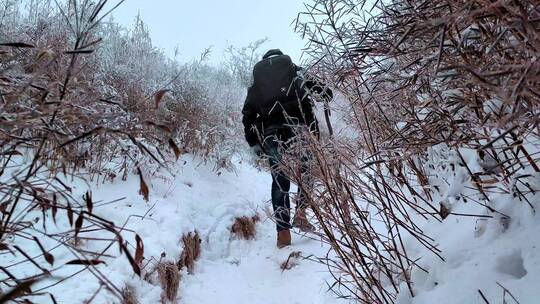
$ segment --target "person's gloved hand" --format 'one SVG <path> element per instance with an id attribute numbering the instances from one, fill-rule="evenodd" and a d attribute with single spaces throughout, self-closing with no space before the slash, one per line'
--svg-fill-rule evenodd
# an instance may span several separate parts
<path id="1" fill-rule="evenodd" d="M 251 147 L 252 151 L 257 157 L 261 157 L 264 153 L 264 152 L 260 144 L 257 144 Z"/>

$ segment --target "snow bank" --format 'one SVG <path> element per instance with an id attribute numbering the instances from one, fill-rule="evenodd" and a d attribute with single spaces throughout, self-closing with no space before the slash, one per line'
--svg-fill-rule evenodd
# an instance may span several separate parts
<path id="1" fill-rule="evenodd" d="M 415 297 L 411 298 L 407 292 L 401 292 L 398 304 L 467 303 L 540 303 L 540 290 L 537 285 L 540 280 L 540 257 L 538 253 L 540 242 L 538 235 L 540 228 L 540 219 L 533 209 L 538 207 L 540 184 L 540 174 L 532 172 L 523 172 L 523 176 L 531 174 L 524 180 L 534 192 L 527 194 L 532 207 L 512 191 L 515 181 L 504 181 L 487 191 L 490 200 L 489 205 L 498 212 L 490 212 L 483 206 L 482 195 L 471 185 L 467 170 L 460 165 L 455 154 L 441 147 L 436 147 L 430 153 L 431 158 L 430 163 L 433 167 L 430 183 L 440 189 L 440 196 L 433 199 L 435 203 L 439 202 L 450 210 L 451 214 L 443 222 L 418 220 L 426 234 L 434 238 L 444 260 L 423 248 L 409 244 L 408 253 L 425 271 L 417 267 L 412 272 L 412 280 Z M 463 150 L 467 164 L 473 173 L 482 171 L 480 161 L 474 151 Z"/>

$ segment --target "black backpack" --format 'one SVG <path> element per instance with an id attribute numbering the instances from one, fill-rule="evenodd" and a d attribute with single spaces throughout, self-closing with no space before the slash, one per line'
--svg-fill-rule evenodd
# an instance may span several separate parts
<path id="1" fill-rule="evenodd" d="M 297 68 L 289 56 L 285 55 L 280 50 L 270 50 L 263 58 L 263 59 L 254 66 L 253 74 L 254 78 L 254 85 L 258 92 L 259 97 L 258 106 L 264 112 L 270 113 L 275 106 L 279 103 L 281 108 L 287 108 L 291 106 L 288 103 L 298 104 L 298 100 L 303 98 L 305 93 L 302 89 L 302 81 L 297 75 Z"/>

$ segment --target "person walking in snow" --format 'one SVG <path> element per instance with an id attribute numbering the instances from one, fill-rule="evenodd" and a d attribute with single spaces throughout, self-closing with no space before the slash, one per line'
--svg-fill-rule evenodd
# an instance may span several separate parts
<path id="1" fill-rule="evenodd" d="M 296 130 L 303 127 L 318 135 L 318 123 L 313 110 L 313 92 L 328 102 L 333 98 L 332 91 L 313 79 L 303 76 L 303 70 L 294 64 L 289 56 L 285 55 L 278 49 L 268 51 L 254 67 L 253 72 L 253 83 L 248 91 L 242 112 L 246 141 L 252 149 L 259 157 L 265 155 L 269 161 L 273 181 L 271 189 L 272 202 L 277 229 L 277 247 L 282 248 L 291 244 L 290 228 L 296 227 L 305 232 L 313 231 L 314 227 L 309 222 L 306 215 L 307 202 L 303 193 L 300 189 L 297 198 L 295 215 L 291 226 L 290 219 L 290 200 L 289 195 L 290 179 L 280 168 L 283 154 L 297 139 Z M 310 158 L 303 154 L 300 158 L 303 174 L 308 174 L 305 164 Z"/>

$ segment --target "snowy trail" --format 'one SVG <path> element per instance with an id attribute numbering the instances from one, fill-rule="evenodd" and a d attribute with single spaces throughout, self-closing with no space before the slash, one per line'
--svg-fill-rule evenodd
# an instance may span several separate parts
<path id="1" fill-rule="evenodd" d="M 292 252 L 300 251 L 302 257 L 312 256 L 323 257 L 329 249 L 320 242 L 294 234 L 292 246 L 279 251 L 275 245 L 275 225 L 268 217 L 271 176 L 237 159 L 234 172 L 215 172 L 211 164 L 200 164 L 198 159 L 185 155 L 177 163 L 174 178 L 166 173 L 145 179 L 150 188 L 150 199 L 146 203 L 139 193 L 139 177 L 133 174 L 125 181 L 118 180 L 97 186 L 71 179 L 75 197 L 80 196 L 90 188 L 96 205 L 94 213 L 126 227 L 125 240 L 134 245 L 134 233 L 140 235 L 144 242 L 144 254 L 146 261 L 168 260 L 174 262 L 179 259 L 182 249 L 181 238 L 183 234 L 197 230 L 202 240 L 202 254 L 196 265 L 194 274 L 182 273 L 178 302 L 183 304 L 228 303 L 240 304 L 245 303 L 300 303 L 338 303 L 333 294 L 327 292 L 327 281 L 331 284 L 332 280 L 324 265 L 305 259 L 298 258 L 296 266 L 284 271 L 280 268 Z M 160 285 L 142 280 L 134 275 L 126 258 L 122 256 L 106 258 L 106 265 L 98 266 L 99 271 L 118 287 L 131 286 L 141 304 L 154 304 L 159 302 L 162 290 Z M 56 297 L 58 303 L 83 303 L 101 289 L 99 282 L 87 270 L 49 289 Z M 255 239 L 250 241 L 233 239 L 230 230 L 236 216 L 252 216 L 256 214 L 261 218 Z M 59 246 L 52 251 L 58 265 L 74 259 L 73 254 Z M 105 291 L 99 293 L 92 303 L 116 303 L 117 299 Z M 100 251 L 108 247 L 110 242 L 83 243 L 85 249 Z M 60 268 L 58 277 L 69 277 L 81 268 L 76 266 Z M 0 265 L 10 265 L 22 259 L 17 256 L 3 255 L 0 259 Z M 60 231 L 71 228 L 65 217 L 55 227 Z M 31 271 L 32 264 L 27 267 L 10 268 L 18 275 Z M 42 242 L 46 248 L 54 248 L 57 243 L 43 237 Z M 106 251 L 112 256 L 118 256 L 118 249 L 114 246 Z M 126 199 L 111 204 L 106 203 L 123 197 Z M 55 282 L 47 280 L 40 283 L 44 286 Z M 49 300 L 35 299 L 35 303 L 43 303 Z M 45 260 L 39 258 L 38 262 L 47 265 Z M 95 236 L 91 232 L 84 235 L 88 237 Z M 152 262 L 143 272 L 151 269 Z"/>
<path id="2" fill-rule="evenodd" d="M 295 235 L 293 246 L 283 250 L 275 249 L 275 235 L 273 224 L 268 221 L 259 225 L 257 238 L 253 241 L 234 240 L 222 258 L 214 259 L 207 254 L 203 254 L 197 274 L 189 277 L 183 283 L 182 303 L 318 303 L 338 303 L 330 294 L 326 294 L 324 280 L 327 275 L 323 266 L 308 260 L 300 260 L 298 265 L 289 270 L 282 271 L 280 267 L 288 258 L 293 251 L 301 251 L 304 257 L 313 254 L 321 256 L 326 252 L 317 242 Z"/>
<path id="3" fill-rule="evenodd" d="M 293 245 L 283 250 L 278 250 L 275 245 L 275 225 L 267 216 L 270 205 L 268 201 L 271 180 L 268 173 L 259 171 L 247 165 L 239 165 L 237 174 L 224 173 L 215 179 L 204 177 L 215 173 L 202 170 L 184 170 L 181 176 L 188 177 L 193 181 L 193 188 L 198 182 L 202 194 L 201 201 L 215 201 L 207 205 L 202 213 L 201 205 L 194 200 L 186 206 L 196 225 L 201 230 L 203 239 L 203 252 L 194 275 L 184 277 L 181 289 L 182 303 L 192 304 L 211 303 L 337 303 L 332 294 L 326 292 L 325 279 L 330 279 L 324 266 L 308 260 L 298 259 L 298 265 L 289 270 L 283 271 L 280 267 L 288 258 L 291 253 L 297 251 L 302 252 L 302 256 L 324 256 L 327 250 L 323 244 L 297 234 L 293 235 Z M 247 215 L 252 216 L 256 210 L 262 220 L 257 225 L 257 234 L 255 240 L 250 241 L 231 239 L 229 231 L 235 216 Z"/>

